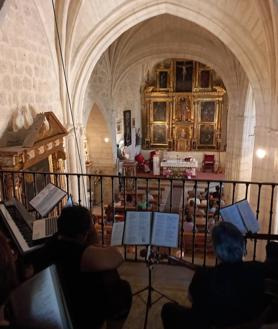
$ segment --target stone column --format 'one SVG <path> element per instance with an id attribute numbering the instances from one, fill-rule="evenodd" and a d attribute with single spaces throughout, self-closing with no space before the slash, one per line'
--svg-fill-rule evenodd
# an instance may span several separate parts
<path id="1" fill-rule="evenodd" d="M 67 130 L 70 132 L 66 138 L 65 144 L 66 152 L 66 172 L 71 173 L 77 172 L 76 171 L 76 166 L 75 153 L 76 155 L 75 148 L 75 143 L 74 136 L 72 128 Z M 69 184 L 70 186 L 68 187 L 72 195 L 74 202 L 76 202 L 78 198 L 77 188 L 76 183 L 76 182 L 70 175 L 69 180 Z"/>

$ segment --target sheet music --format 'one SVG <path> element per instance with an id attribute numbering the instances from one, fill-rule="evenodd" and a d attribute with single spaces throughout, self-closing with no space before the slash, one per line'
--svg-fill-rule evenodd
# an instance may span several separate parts
<path id="1" fill-rule="evenodd" d="M 39 214 L 43 217 L 47 215 L 56 205 L 67 193 L 63 190 L 51 183 L 50 183 L 42 190 L 29 202 L 32 207 L 39 212 Z"/>
<path id="2" fill-rule="evenodd" d="M 177 248 L 178 246 L 179 219 L 179 215 L 174 213 L 163 213 L 155 212 L 154 215 L 153 222 L 152 235 L 151 244 L 156 246 L 160 246 Z"/>
<path id="3" fill-rule="evenodd" d="M 241 232 L 243 234 L 247 233 L 248 230 L 244 223 L 238 208 L 237 205 L 238 204 L 234 204 L 221 209 L 220 208 L 220 213 L 223 220 L 231 223 L 237 227 Z"/>
<path id="4" fill-rule="evenodd" d="M 123 240 L 124 226 L 124 222 L 116 222 L 114 223 L 113 223 L 111 239 L 111 246 L 118 246 L 122 245 Z"/>
<path id="5" fill-rule="evenodd" d="M 151 226 L 151 212 L 139 211 L 127 211 L 126 214 L 125 226 L 124 235 L 124 244 L 131 245 L 145 245 L 150 244 Z"/>
<path id="6" fill-rule="evenodd" d="M 246 225 L 248 231 L 253 233 L 257 233 L 259 230 L 260 229 L 259 224 L 252 209 L 251 208 L 247 200 L 243 200 L 243 201 L 237 203 L 237 206 L 242 217 Z"/>

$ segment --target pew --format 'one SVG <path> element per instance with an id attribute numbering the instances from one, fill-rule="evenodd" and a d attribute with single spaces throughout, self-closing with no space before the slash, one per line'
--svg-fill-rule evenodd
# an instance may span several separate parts
<path id="1" fill-rule="evenodd" d="M 209 233 L 206 235 L 202 232 L 196 232 L 194 238 L 194 251 L 197 252 L 204 252 L 205 248 L 205 243 L 206 237 L 207 235 L 207 239 L 206 252 L 209 253 L 213 253 L 213 249 L 211 237 Z M 184 232 L 183 235 L 183 249 L 185 253 L 188 252 L 192 252 L 193 237 L 193 233 L 191 232 Z"/>

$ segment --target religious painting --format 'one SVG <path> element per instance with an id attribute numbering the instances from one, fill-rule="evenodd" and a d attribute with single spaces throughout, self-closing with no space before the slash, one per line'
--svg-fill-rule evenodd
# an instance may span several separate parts
<path id="1" fill-rule="evenodd" d="M 166 71 L 160 70 L 162 71 L 158 71 L 157 80 L 157 88 L 160 89 L 164 89 L 168 88 L 168 71 Z"/>
<path id="2" fill-rule="evenodd" d="M 215 132 L 214 125 L 212 124 L 202 124 L 200 125 L 200 129 L 199 144 L 201 145 L 205 145 L 209 146 L 210 145 L 214 145 L 214 136 Z"/>
<path id="3" fill-rule="evenodd" d="M 215 101 L 206 101 L 200 103 L 200 121 L 203 122 L 213 122 L 215 121 L 216 109 L 216 105 Z"/>
<path id="4" fill-rule="evenodd" d="M 176 86 L 176 92 L 192 92 L 193 72 L 193 61 L 176 61 L 176 83 L 175 88 Z"/>
<path id="5" fill-rule="evenodd" d="M 116 124 L 116 133 L 119 134 L 121 133 L 121 122 L 119 119 Z"/>
<path id="6" fill-rule="evenodd" d="M 190 126 L 180 126 L 176 128 L 176 138 L 179 139 L 190 139 L 192 136 L 192 127 Z"/>
<path id="7" fill-rule="evenodd" d="M 211 87 L 211 71 L 207 69 L 205 70 L 201 70 L 199 73 L 199 87 L 203 89 L 210 89 Z"/>
<path id="8" fill-rule="evenodd" d="M 180 139 L 176 141 L 176 146 L 175 150 L 179 152 L 183 152 L 190 151 L 190 149 L 191 151 L 190 140 L 184 139 Z"/>
<path id="9" fill-rule="evenodd" d="M 153 121 L 166 121 L 166 112 L 167 114 L 166 107 L 166 102 L 153 102 Z"/>
<path id="10" fill-rule="evenodd" d="M 124 145 L 127 146 L 131 145 L 131 126 L 131 111 L 129 110 L 127 110 L 123 112 L 124 120 Z"/>
<path id="11" fill-rule="evenodd" d="M 137 146 L 142 144 L 142 140 L 140 128 L 138 128 L 136 129 L 135 138 L 135 145 Z"/>
<path id="12" fill-rule="evenodd" d="M 153 125 L 152 128 L 152 144 L 167 144 L 167 126 L 165 125 Z"/>

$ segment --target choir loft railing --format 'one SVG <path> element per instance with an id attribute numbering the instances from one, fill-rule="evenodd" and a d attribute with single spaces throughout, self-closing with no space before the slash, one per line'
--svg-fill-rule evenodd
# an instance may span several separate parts
<path id="1" fill-rule="evenodd" d="M 18 199 L 38 219 L 39 215 L 31 208 L 29 201 L 45 186 L 50 182 L 64 189 L 67 193 L 72 195 L 75 202 L 88 207 L 92 213 L 102 246 L 109 245 L 110 241 L 113 221 L 124 221 L 126 210 L 147 210 L 179 213 L 180 218 L 179 249 L 160 248 L 160 254 L 168 256 L 175 256 L 195 264 L 207 265 L 215 262 L 212 247 L 210 233 L 213 226 L 220 218 L 219 208 L 232 204 L 245 198 L 249 200 L 260 226 L 259 234 L 247 235 L 248 258 L 263 260 L 265 243 L 270 240 L 277 239 L 275 218 L 276 210 L 277 183 L 272 183 L 220 180 L 203 180 L 179 178 L 124 176 L 93 174 L 64 173 L 0 171 L 0 181 L 1 201 L 6 201 L 12 198 Z M 142 255 L 141 248 L 134 246 L 125 246 L 124 250 L 126 259 L 135 260 L 140 260 Z M 188 204 L 191 204 L 191 212 L 193 220 L 191 231 L 187 231 L 185 223 L 188 215 Z M 64 205 L 61 201 L 53 211 L 57 216 Z M 211 205 L 215 206 L 215 211 L 211 215 Z"/>

